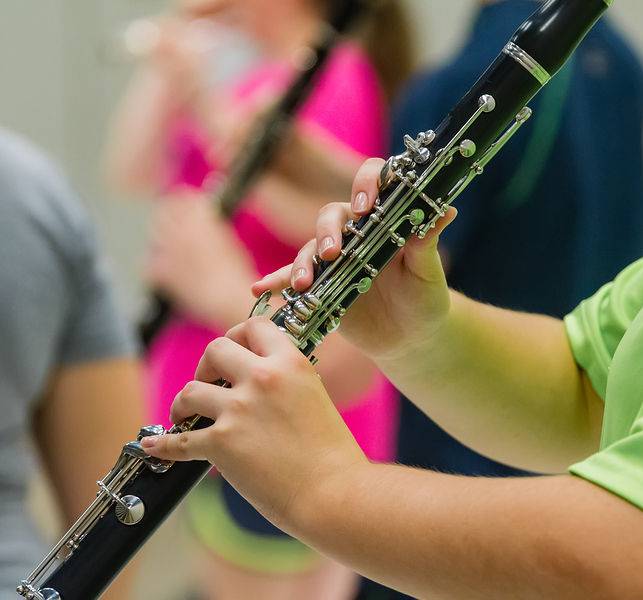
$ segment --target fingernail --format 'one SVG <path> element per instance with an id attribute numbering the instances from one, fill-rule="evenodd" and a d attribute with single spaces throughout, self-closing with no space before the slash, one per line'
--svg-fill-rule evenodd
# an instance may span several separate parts
<path id="1" fill-rule="evenodd" d="M 293 284 L 294 284 L 301 279 L 305 277 L 307 273 L 306 269 L 302 268 L 299 268 L 294 274 L 292 280 Z"/>
<path id="2" fill-rule="evenodd" d="M 356 212 L 361 212 L 366 210 L 368 202 L 368 195 L 364 192 L 359 192 L 355 197 L 353 203 L 353 210 Z"/>
<path id="3" fill-rule="evenodd" d="M 328 236 L 323 239 L 321 243 L 320 252 L 322 253 L 332 248 L 335 244 L 334 240 L 332 237 Z"/>
<path id="4" fill-rule="evenodd" d="M 143 437 L 141 441 L 141 446 L 145 448 L 152 448 L 156 445 L 158 438 L 158 436 L 150 436 L 148 437 Z"/>

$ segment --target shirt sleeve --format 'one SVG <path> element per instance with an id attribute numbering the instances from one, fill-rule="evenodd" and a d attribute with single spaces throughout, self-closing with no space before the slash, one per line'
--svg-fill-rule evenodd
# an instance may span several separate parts
<path id="1" fill-rule="evenodd" d="M 163 189 L 171 191 L 183 187 L 200 188 L 208 176 L 216 166 L 208 156 L 208 140 L 203 128 L 188 116 L 183 116 L 175 121 L 169 129 L 167 143 L 167 150 L 163 168 L 161 185 Z"/>
<path id="2" fill-rule="evenodd" d="M 344 43 L 336 48 L 320 75 L 313 91 L 299 113 L 298 121 L 302 126 L 311 125 L 321 128 L 341 143 L 366 156 L 380 156 L 384 155 L 387 133 L 385 124 L 387 120 L 383 95 L 377 72 L 364 51 L 354 43 Z"/>
<path id="3" fill-rule="evenodd" d="M 616 381 L 628 385 L 643 378 L 643 365 L 630 356 L 630 362 L 612 366 L 613 357 L 627 330 L 643 308 L 643 258 L 629 266 L 611 283 L 603 287 L 591 298 L 583 302 L 565 320 L 567 332 L 576 361 L 588 374 L 594 387 L 605 401 L 608 373 L 619 371 Z M 612 429 L 619 424 L 610 411 L 628 412 L 628 405 L 618 406 L 609 403 L 619 401 L 619 391 L 611 387 L 610 397 L 607 402 L 601 451 L 568 468 L 571 473 L 599 486 L 643 509 L 643 405 L 630 416 L 623 417 L 630 428 L 624 433 Z M 625 376 L 630 382 L 622 382 L 624 368 L 628 370 Z M 622 351 L 628 353 L 633 350 L 629 346 Z"/>
<path id="4" fill-rule="evenodd" d="M 593 483 L 628 501 L 643 510 L 643 409 L 639 414 L 629 435 L 583 461 L 570 467 L 570 473 Z"/>
<path id="5" fill-rule="evenodd" d="M 94 229 L 84 216 L 77 221 L 76 229 L 75 250 L 68 264 L 70 287 L 68 312 L 59 349 L 59 363 L 63 365 L 75 364 L 134 355 L 137 350 L 128 324 L 118 309 L 106 261 L 101 255 L 96 243 Z"/>
<path id="6" fill-rule="evenodd" d="M 571 313 L 564 318 L 567 334 L 575 360 L 587 373 L 596 392 L 605 400 L 608 372 L 615 352 L 626 330 L 643 307 L 643 258 L 628 267 L 612 282 L 604 286 L 592 297 L 584 301 Z"/>

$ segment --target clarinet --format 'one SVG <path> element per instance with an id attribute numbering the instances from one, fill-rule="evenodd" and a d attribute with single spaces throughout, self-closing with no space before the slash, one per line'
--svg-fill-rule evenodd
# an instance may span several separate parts
<path id="1" fill-rule="evenodd" d="M 299 74 L 282 97 L 263 119 L 263 124 L 258 135 L 252 137 L 250 141 L 240 152 L 239 160 L 233 161 L 232 171 L 220 192 L 213 198 L 213 203 L 218 213 L 227 220 L 232 218 L 244 197 L 269 165 L 292 123 L 293 118 L 312 90 L 319 74 L 341 36 L 355 24 L 373 4 L 373 0 L 336 0 L 329 21 L 322 26 L 318 42 L 304 53 L 299 68 Z M 168 321 L 172 312 L 171 302 L 161 294 L 155 293 L 152 297 L 149 310 L 139 327 L 139 334 L 144 346 L 148 348 L 159 331 Z"/>
<path id="2" fill-rule="evenodd" d="M 296 293 L 290 288 L 281 292 L 287 303 L 270 318 L 313 363 L 315 348 L 340 325 L 341 318 L 359 296 L 368 292 L 374 280 L 412 235 L 424 237 L 457 197 L 479 174 L 532 114 L 526 103 L 551 79 L 613 0 L 546 0 L 518 30 L 489 68 L 435 130 L 420 133 L 417 137 L 404 137 L 406 152 L 390 158 L 382 170 L 379 197 L 371 214 L 347 225 L 341 257 L 332 262 L 317 261 L 315 281 L 306 293 Z M 178 503 L 211 467 L 207 462 L 172 463 L 147 456 L 139 443 L 144 436 L 166 433 L 161 426 L 142 427 L 136 441 L 126 444 L 115 467 L 98 484 L 98 497 L 17 590 L 23 597 L 36 600 L 88 600 L 96 598 Z M 213 421 L 197 415 L 169 429 L 170 434 L 209 427 Z M 259 298 L 251 315 L 262 315 L 268 311 L 269 292 Z"/>

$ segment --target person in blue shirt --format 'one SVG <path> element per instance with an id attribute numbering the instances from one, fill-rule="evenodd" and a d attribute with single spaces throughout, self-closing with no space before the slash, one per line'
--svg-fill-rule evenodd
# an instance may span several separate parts
<path id="1" fill-rule="evenodd" d="M 458 200 L 458 226 L 448 228 L 441 237 L 450 286 L 482 302 L 561 317 L 643 253 L 643 184 L 642 169 L 643 73 L 638 58 L 609 20 L 602 20 L 587 37 L 568 64 L 531 104 L 533 117 Z M 517 26 L 536 8 L 533 0 L 509 0 L 481 3 L 464 46 L 449 63 L 434 71 L 419 74 L 406 88 L 393 115 L 393 151 L 402 152 L 401 137 L 436 127 L 503 47 Z M 449 436 L 408 401 L 402 403 L 397 460 L 402 463 L 453 473 L 487 476 L 516 476 L 524 473 L 475 453 Z M 361 596 L 370 600 L 405 597 L 374 585 L 366 584 Z"/>

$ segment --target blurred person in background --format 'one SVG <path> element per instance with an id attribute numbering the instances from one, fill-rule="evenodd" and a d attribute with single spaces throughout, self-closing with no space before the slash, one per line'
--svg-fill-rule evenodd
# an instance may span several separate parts
<path id="1" fill-rule="evenodd" d="M 381 155 L 385 150 L 387 101 L 408 72 L 411 61 L 409 34 L 401 7 L 394 1 L 381 3 L 363 26 L 359 40 L 343 40 L 332 54 L 271 169 L 239 209 L 230 225 L 217 216 L 203 190 L 212 174 L 222 175 L 269 100 L 281 95 L 294 75 L 293 62 L 317 37 L 332 5 L 328 0 L 245 1 L 180 3 L 173 14 L 157 18 L 157 40 L 133 81 L 115 117 L 106 160 L 111 179 L 126 190 L 157 198 L 147 276 L 151 285 L 166 294 L 178 309 L 177 316 L 158 333 L 148 353 L 150 396 L 155 420 L 167 424 L 171 401 L 190 379 L 207 343 L 247 317 L 251 303 L 248 291 L 253 280 L 294 259 L 298 246 L 310 237 L 320 207 L 332 199 L 343 199 L 350 191 L 351 178 L 364 155 Z M 350 570 L 320 556 L 266 522 L 228 483 L 209 477 L 187 500 L 188 514 L 196 536 L 208 550 L 202 570 L 205 594 L 217 600 L 307 598 L 328 600 L 354 597 L 357 578 Z M 332 339 L 320 353 L 320 373 L 351 430 L 371 460 L 385 461 L 394 458 L 397 399 L 389 384 L 359 352 L 340 339 Z M 335 175 L 324 178 L 325 166 Z"/>
<path id="2" fill-rule="evenodd" d="M 643 73 L 636 55 L 609 19 L 602 19 L 590 33 L 571 60 L 531 104 L 535 115 L 485 170 L 485 175 L 459 198 L 458 226 L 446 229 L 440 240 L 450 286 L 473 298 L 494 305 L 562 317 L 643 253 L 643 182 L 642 171 Z M 517 26 L 535 9 L 531 0 L 508 0 L 497 2 L 481 2 L 465 44 L 453 59 L 439 69 L 418 75 L 403 93 L 394 115 L 393 140 L 397 151 L 403 135 L 434 128 L 488 65 Z M 397 459 L 404 464 L 469 475 L 510 476 L 525 473 L 483 457 L 457 442 L 408 401 L 402 403 Z M 364 598 L 398 598 L 398 594 L 368 586 Z"/>
<path id="3" fill-rule="evenodd" d="M 129 330 L 117 310 L 103 262 L 96 245 L 94 231 L 69 185 L 38 151 L 21 138 L 0 129 L 0 377 L 0 405 L 2 412 L 0 435 L 0 599 L 14 599 L 16 585 L 32 571 L 48 551 L 29 516 L 26 504 L 28 485 L 35 472 L 34 446 L 39 452 L 41 464 L 53 490 L 65 526 L 70 526 L 97 494 L 96 480 L 113 466 L 124 443 L 134 438 L 142 421 L 143 407 L 139 370 Z M 128 597 L 131 568 L 117 580 L 104 598 L 122 600 Z"/>

